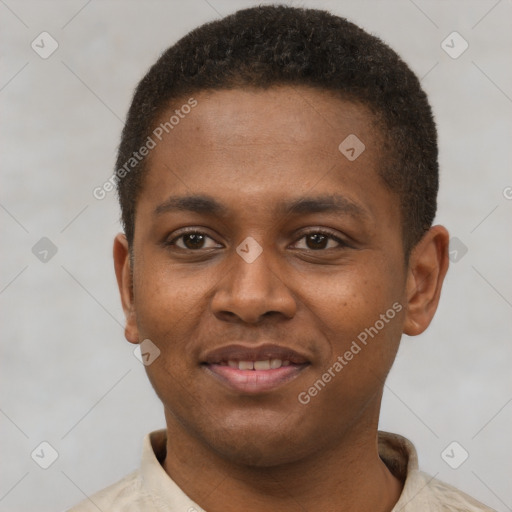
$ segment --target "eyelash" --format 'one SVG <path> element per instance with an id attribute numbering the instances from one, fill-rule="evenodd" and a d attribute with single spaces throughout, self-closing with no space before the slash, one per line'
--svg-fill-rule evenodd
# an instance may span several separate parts
<path id="1" fill-rule="evenodd" d="M 339 244 L 339 247 L 334 248 L 336 249 L 349 247 L 349 244 L 334 235 L 330 232 L 320 228 L 318 228 L 301 234 L 301 237 L 297 239 L 297 241 L 301 240 L 309 235 L 318 234 L 326 236 L 328 239 L 333 240 Z M 175 242 L 183 237 L 187 235 L 204 235 L 214 241 L 214 239 L 204 232 L 195 229 L 191 229 L 191 230 L 183 232 L 169 241 L 164 242 L 165 247 L 175 246 Z M 195 249 L 185 249 L 180 247 L 178 248 L 184 251 L 195 252 L 199 252 L 202 248 L 194 250 Z M 304 249 L 313 252 L 319 252 L 328 250 L 330 249 Z"/>

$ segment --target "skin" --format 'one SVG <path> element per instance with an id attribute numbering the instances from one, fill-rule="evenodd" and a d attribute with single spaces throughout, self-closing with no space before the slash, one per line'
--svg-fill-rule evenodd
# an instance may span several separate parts
<path id="1" fill-rule="evenodd" d="M 377 427 L 384 382 L 394 360 L 402 333 L 418 335 L 428 327 L 437 307 L 448 264 L 448 233 L 441 225 L 430 228 L 405 261 L 398 196 L 386 188 L 376 171 L 383 158 L 380 133 L 366 107 L 337 99 L 329 92 L 310 88 L 281 86 L 265 90 L 227 90 L 194 94 L 199 104 L 150 153 L 143 189 L 137 201 L 132 269 L 126 237 L 119 233 L 114 242 L 114 262 L 126 319 L 126 339 L 134 344 L 149 338 L 162 353 L 146 370 L 153 386 L 164 405 L 168 437 L 164 469 L 191 498 L 209 512 L 234 511 L 360 510 L 389 511 L 399 498 L 402 486 L 377 455 Z M 248 345 L 267 342 L 284 345 L 307 355 L 310 363 L 296 378 L 264 393 L 234 392 L 199 365 L 204 351 L 240 341 Z M 374 323 L 396 302 L 404 307 L 308 404 L 299 403 L 298 394 L 309 389 L 363 331 Z M 155 214 L 155 209 L 171 196 L 207 195 L 227 207 L 224 216 L 181 210 Z M 335 194 L 344 198 L 355 207 L 287 215 L 276 208 L 280 202 Z M 338 145 L 350 134 L 355 134 L 367 147 L 352 163 L 339 152 Z M 250 235 L 264 250 L 254 262 L 248 264 L 235 250 Z M 197 246 L 185 237 L 165 246 L 182 233 L 181 228 L 194 228 L 208 236 Z M 314 238 L 320 227 L 343 241 Z M 172 107 L 161 116 L 166 120 L 173 111 Z"/>

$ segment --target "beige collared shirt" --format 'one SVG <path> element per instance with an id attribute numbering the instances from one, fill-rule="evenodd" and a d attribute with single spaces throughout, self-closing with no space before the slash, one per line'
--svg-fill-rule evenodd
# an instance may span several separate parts
<path id="1" fill-rule="evenodd" d="M 189 498 L 166 473 L 160 463 L 166 450 L 166 430 L 160 430 L 147 435 L 144 440 L 141 468 L 89 498 L 67 512 L 153 512 L 203 512 L 202 508 Z M 402 493 L 392 512 L 494 512 L 491 508 L 487 507 L 460 491 L 419 471 L 416 450 L 410 441 L 398 435 L 379 431 L 379 453 L 381 458 L 395 475 L 405 481 Z"/>

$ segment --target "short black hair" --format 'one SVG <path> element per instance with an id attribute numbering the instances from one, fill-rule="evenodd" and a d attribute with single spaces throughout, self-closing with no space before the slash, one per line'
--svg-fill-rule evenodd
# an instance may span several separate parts
<path id="1" fill-rule="evenodd" d="M 417 77 L 393 50 L 379 39 L 343 18 L 323 10 L 271 5 L 243 9 L 219 20 L 207 23 L 193 30 L 164 52 L 137 86 L 122 134 L 116 165 L 118 194 L 122 213 L 122 223 L 130 248 L 133 244 L 136 205 L 143 183 L 145 160 L 137 152 L 146 142 L 154 129 L 157 119 L 176 100 L 201 91 L 250 87 L 264 89 L 277 85 L 302 85 L 335 92 L 342 98 L 362 104 L 369 108 L 380 128 L 384 155 L 378 171 L 385 184 L 399 196 L 404 246 L 406 255 L 432 224 L 436 213 L 438 184 L 438 161 L 437 132 L 430 105 Z M 134 163 L 128 169 L 127 162 Z"/>

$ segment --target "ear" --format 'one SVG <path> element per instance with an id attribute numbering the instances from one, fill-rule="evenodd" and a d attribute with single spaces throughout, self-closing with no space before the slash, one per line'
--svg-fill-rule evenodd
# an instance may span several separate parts
<path id="1" fill-rule="evenodd" d="M 406 288 L 407 292 L 407 304 L 404 328 L 404 333 L 411 336 L 421 334 L 429 325 L 436 311 L 438 304 L 443 283 L 449 264 L 448 252 L 449 240 L 448 231 L 442 226 L 434 226 L 426 233 L 412 251 L 409 259 L 409 263 Z"/>
<path id="2" fill-rule="evenodd" d="M 132 276 L 131 269 L 130 255 L 128 242 L 124 233 L 119 233 L 114 240 L 113 250 L 114 266 L 122 304 L 126 320 L 125 331 L 125 338 L 130 342 L 135 344 L 139 343 L 139 335 L 136 323 L 136 317 L 134 304 Z"/>

